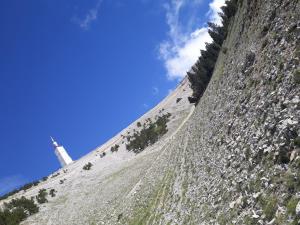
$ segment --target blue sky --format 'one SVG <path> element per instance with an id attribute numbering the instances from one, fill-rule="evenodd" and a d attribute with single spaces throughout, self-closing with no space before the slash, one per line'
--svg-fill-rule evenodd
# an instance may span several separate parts
<path id="1" fill-rule="evenodd" d="M 1 33 L 0 38 L 0 139 L 1 143 L 0 170 L 0 195 L 26 182 L 41 178 L 58 169 L 59 165 L 51 145 L 49 135 L 54 136 L 58 142 L 64 145 L 73 159 L 77 159 L 89 152 L 107 140 L 151 108 L 166 96 L 195 61 L 205 41 L 209 41 L 205 24 L 209 19 L 218 23 L 217 12 L 224 0 L 69 0 L 23 0 L 1 1 L 0 16 Z"/>

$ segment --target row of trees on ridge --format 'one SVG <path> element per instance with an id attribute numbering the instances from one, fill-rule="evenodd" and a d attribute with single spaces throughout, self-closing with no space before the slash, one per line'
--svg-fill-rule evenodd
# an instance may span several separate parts
<path id="1" fill-rule="evenodd" d="M 231 19 L 235 14 L 237 10 L 237 4 L 239 0 L 227 0 L 224 6 L 221 7 L 222 12 L 218 13 L 222 19 L 222 25 L 220 26 L 214 23 L 208 22 L 209 34 L 213 41 L 210 43 L 206 43 L 206 50 L 201 50 L 201 55 L 196 62 L 189 72 L 186 73 L 190 82 L 193 93 L 189 100 L 192 103 L 198 103 L 206 88 L 210 80 L 214 70 L 215 65 L 222 47 L 222 45 L 227 36 L 229 24 Z M 227 51 L 223 48 L 224 53 Z"/>

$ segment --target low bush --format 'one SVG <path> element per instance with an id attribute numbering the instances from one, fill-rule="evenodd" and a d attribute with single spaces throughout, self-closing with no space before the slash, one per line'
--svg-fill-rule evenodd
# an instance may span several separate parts
<path id="1" fill-rule="evenodd" d="M 55 173 L 57 174 L 54 174 L 50 177 L 53 178 L 54 178 L 60 175 L 60 173 Z"/>
<path id="2" fill-rule="evenodd" d="M 117 144 L 111 147 L 111 152 L 117 152 L 120 146 Z"/>
<path id="3" fill-rule="evenodd" d="M 56 192 L 58 192 L 54 189 L 51 189 L 49 193 L 52 198 L 56 196 Z"/>
<path id="4" fill-rule="evenodd" d="M 93 165 L 92 163 L 88 162 L 87 164 L 83 166 L 83 170 L 90 170 Z"/>
<path id="5" fill-rule="evenodd" d="M 182 99 L 183 98 L 177 98 L 176 103 L 179 103 Z"/>

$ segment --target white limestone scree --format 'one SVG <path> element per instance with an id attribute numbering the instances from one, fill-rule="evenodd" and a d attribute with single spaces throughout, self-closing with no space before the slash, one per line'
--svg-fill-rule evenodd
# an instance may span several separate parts
<path id="1" fill-rule="evenodd" d="M 66 151 L 64 147 L 60 145 L 51 137 L 51 139 L 53 146 L 54 147 L 56 156 L 57 156 L 60 163 L 62 167 L 64 167 L 69 164 L 73 162 L 73 161 Z"/>

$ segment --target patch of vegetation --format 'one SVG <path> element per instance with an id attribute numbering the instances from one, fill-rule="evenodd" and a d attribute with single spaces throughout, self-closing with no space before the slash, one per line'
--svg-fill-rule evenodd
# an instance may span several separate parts
<path id="1" fill-rule="evenodd" d="M 165 204 L 166 196 L 169 192 L 169 187 L 172 186 L 174 173 L 171 171 L 165 173 L 165 175 L 161 183 L 157 184 L 153 190 L 150 195 L 147 196 L 147 200 L 146 202 L 142 202 L 136 206 L 136 207 L 133 212 L 133 217 L 131 217 L 129 221 L 125 222 L 127 218 L 124 218 L 124 214 L 120 222 L 122 223 L 120 224 L 138 225 L 145 224 L 145 221 L 147 221 L 147 224 L 156 224 L 159 220 L 161 215 L 158 215 L 155 213 L 157 208 L 160 203 Z M 189 224 L 191 223 L 187 223 L 185 224 Z M 178 217 L 180 216 L 179 214 Z"/>
<path id="2" fill-rule="evenodd" d="M 100 154 L 101 159 L 102 158 L 106 156 L 106 153 L 104 152 Z"/>
<path id="3" fill-rule="evenodd" d="M 252 218 L 252 217 L 247 215 L 244 219 L 244 224 L 247 225 L 257 225 L 258 223 L 258 219 Z"/>
<path id="4" fill-rule="evenodd" d="M 296 212 L 295 212 L 297 204 L 299 200 L 300 199 L 298 199 L 294 197 L 292 197 L 288 202 L 286 208 L 287 206 L 287 213 L 290 215 L 295 216 Z"/>
<path id="5" fill-rule="evenodd" d="M 250 147 L 247 147 L 245 150 L 245 159 L 248 161 L 249 160 L 251 155 L 251 151 Z"/>
<path id="6" fill-rule="evenodd" d="M 228 219 L 226 218 L 226 214 L 223 214 L 223 213 L 219 215 L 217 219 L 218 224 L 223 225 L 227 225 L 228 223 Z"/>
<path id="7" fill-rule="evenodd" d="M 39 211 L 39 207 L 34 203 L 33 199 L 30 200 L 23 197 L 19 199 L 14 199 L 8 203 L 4 203 L 4 205 L 0 211 L 0 224 L 3 225 L 16 225 L 20 224 L 20 222 L 24 221 L 27 217 L 36 213 Z"/>
<path id="8" fill-rule="evenodd" d="M 300 147 L 300 136 L 299 136 L 295 138 L 294 143 L 295 146 Z"/>
<path id="9" fill-rule="evenodd" d="M 169 123 L 169 117 L 172 115 L 169 113 L 159 116 L 156 117 L 156 121 L 152 123 L 152 120 L 147 120 L 145 124 L 143 124 L 143 129 L 140 131 L 135 131 L 135 132 L 132 136 L 128 136 L 127 139 L 129 143 L 125 146 L 128 151 L 133 151 L 134 153 L 138 153 L 142 152 L 145 148 L 153 144 L 159 140 L 159 138 L 163 136 L 168 131 L 167 126 L 168 121 Z"/>
<path id="10" fill-rule="evenodd" d="M 90 170 L 93 165 L 91 162 L 89 162 L 83 166 L 83 170 Z"/>
<path id="11" fill-rule="evenodd" d="M 295 192 L 300 190 L 300 178 L 298 174 L 294 174 L 288 171 L 284 174 L 283 179 L 283 183 L 287 188 L 290 194 L 296 193 Z"/>
<path id="12" fill-rule="evenodd" d="M 262 29 L 261 32 L 261 38 L 265 36 L 266 36 L 266 35 L 268 32 L 270 28 L 270 24 L 268 23 L 269 24 L 265 24 Z"/>
<path id="13" fill-rule="evenodd" d="M 277 210 L 278 206 L 277 207 L 278 200 L 275 195 L 271 195 L 263 198 L 260 198 L 260 202 L 262 206 L 263 213 L 265 214 L 267 220 L 269 220 L 269 221 L 274 218 L 275 214 Z"/>
<path id="14" fill-rule="evenodd" d="M 140 122 L 137 122 L 137 127 L 141 127 L 142 126 Z"/>
<path id="15" fill-rule="evenodd" d="M 297 69 L 294 73 L 293 75 L 294 81 L 296 84 L 300 84 L 300 69 Z"/>
<path id="16" fill-rule="evenodd" d="M 120 221 L 122 219 L 123 215 L 123 213 L 120 213 L 118 216 L 117 222 L 118 221 Z"/>
<path id="17" fill-rule="evenodd" d="M 279 153 L 277 157 L 277 163 L 282 164 L 288 164 L 290 161 L 289 152 L 285 149 L 283 148 L 279 150 Z"/>
<path id="18" fill-rule="evenodd" d="M 117 152 L 120 146 L 117 144 L 111 147 L 111 152 Z"/>
<path id="19" fill-rule="evenodd" d="M 237 10 L 237 4 L 238 0 L 227 0 L 224 6 L 221 7 L 222 12 L 219 14 L 222 19 L 222 25 L 220 26 L 216 24 L 209 22 L 208 24 L 209 30 L 209 34 L 214 41 L 210 43 L 206 43 L 206 50 L 201 50 L 201 55 L 195 64 L 187 74 L 193 91 L 192 95 L 189 99 L 190 103 L 198 103 L 206 88 L 210 80 L 212 75 L 220 52 L 224 41 L 227 37 L 229 24 L 231 20 L 234 16 Z M 228 51 L 226 49 L 225 53 Z"/>
<path id="20" fill-rule="evenodd" d="M 48 202 L 47 198 L 46 198 L 48 194 L 46 190 L 47 189 L 41 189 L 40 188 L 39 193 L 36 197 L 36 199 L 39 204 L 43 204 L 47 202 Z"/>

